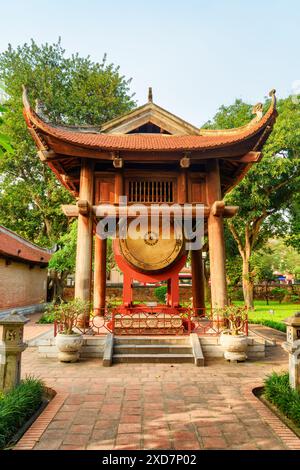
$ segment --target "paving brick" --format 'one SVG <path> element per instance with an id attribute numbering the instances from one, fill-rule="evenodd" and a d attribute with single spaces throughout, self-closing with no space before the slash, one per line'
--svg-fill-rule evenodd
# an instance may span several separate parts
<path id="1" fill-rule="evenodd" d="M 86 359 L 75 364 L 61 364 L 54 358 L 40 358 L 33 347 L 23 353 L 22 374 L 33 373 L 41 377 L 47 385 L 64 395 L 63 399 L 55 405 L 55 399 L 51 402 L 37 421 L 25 434 L 16 448 L 59 449 L 63 450 L 80 449 L 155 449 L 289 449 L 299 448 L 300 440 L 292 433 L 252 394 L 252 388 L 261 385 L 264 377 L 273 370 L 280 371 L 287 366 L 286 359 L 280 348 L 274 347 L 271 352 L 276 351 L 276 362 L 271 356 L 260 363 L 249 361 L 245 364 L 227 364 L 223 359 L 217 360 L 208 359 L 206 368 L 197 368 L 191 364 L 119 364 L 109 369 L 102 367 L 98 358 Z"/>
<path id="2" fill-rule="evenodd" d="M 82 434 L 90 434 L 93 428 L 93 425 L 85 424 L 75 424 L 71 426 L 68 432 L 72 434 L 74 433 L 77 434 L 77 433 Z"/>
<path id="3" fill-rule="evenodd" d="M 228 448 L 228 445 L 224 438 L 223 438 L 219 436 L 214 436 L 216 437 L 203 437 L 202 442 L 203 440 L 203 445 L 205 449 L 224 449 Z"/>
<path id="4" fill-rule="evenodd" d="M 140 432 L 141 430 L 141 423 L 127 423 L 125 424 L 119 424 L 118 430 L 118 434 L 127 433 L 133 433 Z"/>

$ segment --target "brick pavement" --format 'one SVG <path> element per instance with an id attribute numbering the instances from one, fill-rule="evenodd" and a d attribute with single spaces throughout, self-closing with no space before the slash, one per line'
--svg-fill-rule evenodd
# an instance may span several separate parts
<path id="1" fill-rule="evenodd" d="M 47 386 L 58 391 L 57 399 L 63 398 L 58 410 L 54 410 L 52 420 L 39 439 L 34 445 L 34 449 L 220 449 L 284 449 L 289 448 L 282 435 L 278 436 L 275 426 L 271 427 L 268 423 L 268 416 L 263 414 L 255 399 L 245 390 L 249 390 L 273 370 L 279 371 L 287 368 L 287 357 L 278 345 L 269 349 L 271 355 L 263 360 L 238 364 L 231 364 L 221 360 L 207 361 L 207 366 L 198 368 L 191 364 L 119 364 L 109 368 L 103 368 L 100 359 L 87 359 L 75 364 L 62 364 L 55 359 L 38 357 L 37 351 L 32 347 L 24 352 L 23 363 L 23 374 L 29 373 L 43 378 Z M 300 448 L 300 439 L 289 437 L 294 439 L 293 446 Z M 29 442 L 31 430 L 24 436 Z"/>

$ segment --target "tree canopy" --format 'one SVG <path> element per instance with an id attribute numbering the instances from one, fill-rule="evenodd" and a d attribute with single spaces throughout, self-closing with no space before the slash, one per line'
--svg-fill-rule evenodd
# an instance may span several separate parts
<path id="1" fill-rule="evenodd" d="M 278 117 L 273 130 L 263 149 L 263 158 L 259 163 L 254 164 L 243 180 L 226 196 L 226 203 L 239 206 L 239 213 L 227 222 L 228 226 L 237 246 L 243 262 L 243 282 L 245 301 L 249 307 L 253 307 L 253 272 L 251 264 L 251 258 L 253 251 L 259 249 L 270 237 L 278 235 L 285 237 L 291 232 L 291 202 L 300 189 L 300 107 L 289 97 L 278 101 Z M 252 106 L 238 99 L 232 106 L 222 106 L 212 122 L 208 123 L 207 127 L 223 128 L 242 125 L 248 122 Z"/>
<path id="2" fill-rule="evenodd" d="M 71 202 L 71 196 L 61 185 L 50 170 L 40 162 L 36 154 L 36 147 L 27 129 L 22 113 L 22 84 L 27 87 L 31 101 L 39 100 L 39 109 L 48 119 L 56 123 L 87 125 L 98 125 L 132 109 L 135 105 L 130 89 L 130 81 L 121 75 L 118 67 L 108 63 L 105 54 L 102 63 L 93 62 L 89 57 L 82 58 L 77 54 L 67 57 L 60 40 L 54 44 L 37 45 L 32 39 L 31 44 L 25 44 L 14 49 L 11 45 L 0 56 L 0 79 L 7 99 L 5 103 L 6 112 L 5 119 L 0 125 L 0 132 L 8 138 L 12 148 L 11 152 L 6 150 L 0 157 L 0 171 L 2 175 L 0 183 L 0 223 L 17 232 L 21 235 L 41 245 L 52 246 L 67 229 L 67 220 L 61 211 L 60 204 Z"/>

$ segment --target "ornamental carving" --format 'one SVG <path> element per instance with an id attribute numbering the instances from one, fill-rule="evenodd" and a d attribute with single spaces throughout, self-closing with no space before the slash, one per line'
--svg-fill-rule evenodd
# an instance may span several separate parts
<path id="1" fill-rule="evenodd" d="M 15 342 L 17 337 L 17 330 L 13 329 L 9 329 L 8 331 L 7 329 L 6 336 L 6 341 L 11 342 Z"/>

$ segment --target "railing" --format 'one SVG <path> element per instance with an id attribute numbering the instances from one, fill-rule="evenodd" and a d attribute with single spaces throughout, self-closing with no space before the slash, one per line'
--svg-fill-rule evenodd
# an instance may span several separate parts
<path id="1" fill-rule="evenodd" d="M 229 327 L 228 320 L 221 315 L 218 310 L 212 311 L 211 309 L 177 308 L 162 306 L 149 307 L 145 305 L 130 307 L 124 307 L 106 308 L 90 316 L 90 318 L 83 316 L 78 317 L 73 327 L 84 334 L 97 335 L 103 335 L 109 332 L 119 335 L 188 335 L 193 332 L 199 335 L 219 335 L 221 331 Z M 240 317 L 241 326 L 240 330 L 248 335 L 248 317 L 246 309 Z M 54 331 L 55 335 L 63 329 L 63 325 L 56 322 L 54 325 Z"/>

